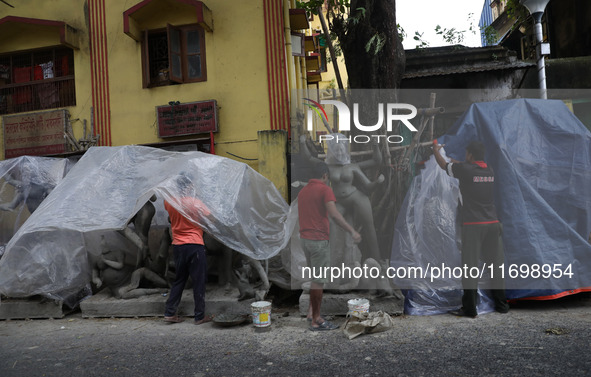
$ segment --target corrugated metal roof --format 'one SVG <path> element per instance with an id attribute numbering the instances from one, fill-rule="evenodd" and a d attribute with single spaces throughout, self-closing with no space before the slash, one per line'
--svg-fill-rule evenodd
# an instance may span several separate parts
<path id="1" fill-rule="evenodd" d="M 497 63 L 493 62 L 487 63 L 471 64 L 452 66 L 443 66 L 426 69 L 416 70 L 412 70 L 405 72 L 403 77 L 404 79 L 424 77 L 456 74 L 482 72 L 510 69 L 524 69 L 536 66 L 535 63 L 520 61 L 515 61 L 508 63 Z"/>
<path id="2" fill-rule="evenodd" d="M 458 45 L 454 46 L 447 46 L 432 48 L 409 50 L 406 51 L 406 70 L 403 79 L 414 78 L 491 71 L 513 69 L 525 69 L 536 65 L 535 63 L 522 61 L 516 59 L 516 53 L 501 46 L 477 47 L 476 48 Z"/>

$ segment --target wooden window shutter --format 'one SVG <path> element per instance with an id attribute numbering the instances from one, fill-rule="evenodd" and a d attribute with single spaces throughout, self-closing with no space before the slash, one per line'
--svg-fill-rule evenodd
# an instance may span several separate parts
<path id="1" fill-rule="evenodd" d="M 182 48 L 181 45 L 181 30 L 167 23 L 168 50 L 169 58 L 169 79 L 174 82 L 181 83 L 183 82 Z"/>
<path id="2" fill-rule="evenodd" d="M 150 72 L 150 65 L 149 42 L 149 33 L 147 29 L 143 33 L 142 49 L 143 57 L 142 71 L 143 83 L 144 88 L 148 87 L 151 83 Z"/>

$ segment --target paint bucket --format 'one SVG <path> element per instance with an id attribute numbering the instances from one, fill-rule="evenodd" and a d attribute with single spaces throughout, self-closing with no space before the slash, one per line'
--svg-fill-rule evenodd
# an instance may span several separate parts
<path id="1" fill-rule="evenodd" d="M 354 298 L 356 299 L 352 299 L 347 302 L 348 306 L 348 312 L 347 316 L 351 316 L 353 314 L 360 315 L 358 314 L 364 313 L 368 313 L 369 311 L 369 307 L 370 305 L 369 300 L 362 298 Z"/>
<path id="2" fill-rule="evenodd" d="M 255 327 L 265 327 L 270 326 L 271 322 L 271 303 L 267 301 L 258 301 L 251 304 L 252 315 L 253 317 L 253 323 Z"/>

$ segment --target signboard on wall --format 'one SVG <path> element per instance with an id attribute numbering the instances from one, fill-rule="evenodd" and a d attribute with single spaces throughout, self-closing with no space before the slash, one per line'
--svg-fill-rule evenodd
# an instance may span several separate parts
<path id="1" fill-rule="evenodd" d="M 65 135 L 67 114 L 66 110 L 55 110 L 52 111 L 3 116 L 4 134 L 4 147 L 6 159 L 26 155 L 38 156 L 60 154 L 66 151 Z"/>
<path id="2" fill-rule="evenodd" d="M 158 136 L 161 138 L 190 135 L 200 134 L 218 131 L 218 123 L 217 104 L 216 100 L 203 101 L 162 106 L 157 106 L 158 132 Z"/>

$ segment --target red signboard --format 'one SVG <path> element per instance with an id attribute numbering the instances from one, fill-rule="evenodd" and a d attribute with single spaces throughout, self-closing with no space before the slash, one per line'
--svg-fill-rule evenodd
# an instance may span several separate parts
<path id="1" fill-rule="evenodd" d="M 38 156 L 60 154 L 66 152 L 65 139 L 64 137 L 66 124 L 66 110 L 56 110 L 53 111 L 6 116 L 3 117 L 4 133 L 5 158 L 7 159 L 24 155 L 36 155 Z"/>
<path id="2" fill-rule="evenodd" d="M 158 136 L 162 138 L 206 133 L 218 131 L 218 125 L 217 104 L 216 100 L 203 101 L 178 104 L 166 106 L 157 106 L 158 130 Z"/>

